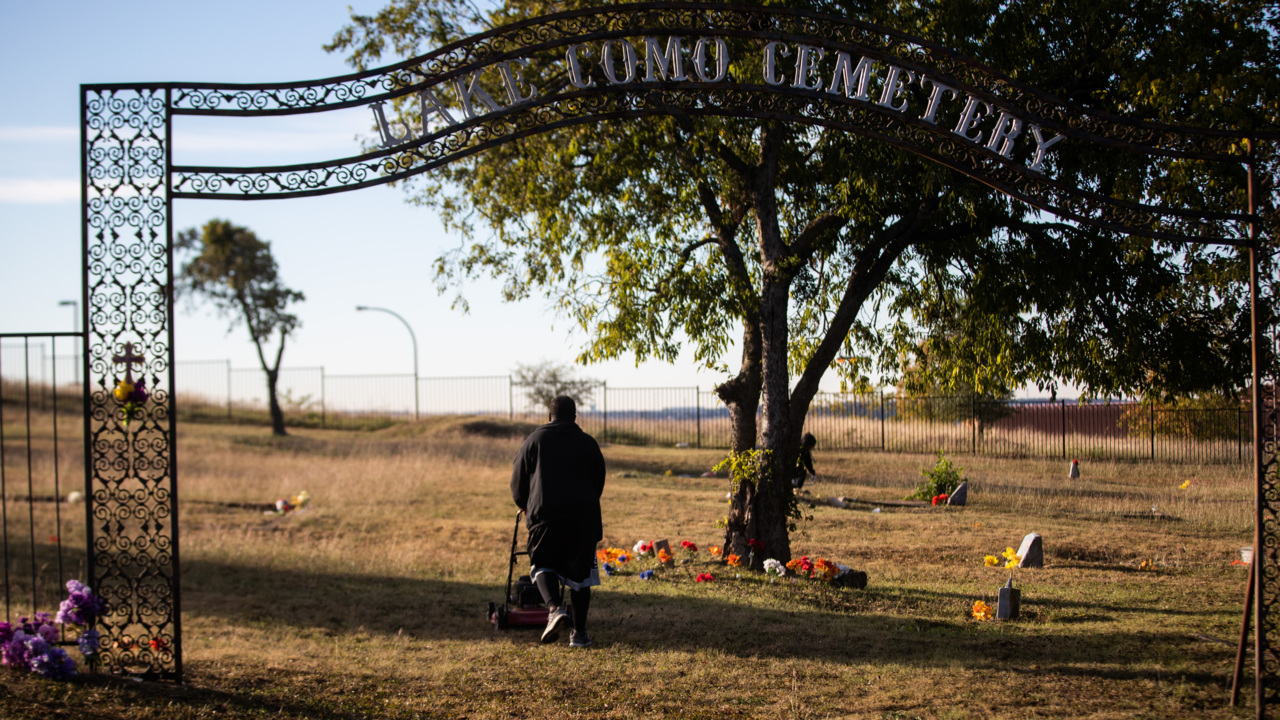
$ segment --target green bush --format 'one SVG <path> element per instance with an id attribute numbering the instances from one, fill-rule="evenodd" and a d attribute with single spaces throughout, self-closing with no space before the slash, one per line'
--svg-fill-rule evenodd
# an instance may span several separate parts
<path id="1" fill-rule="evenodd" d="M 954 466 L 942 451 L 937 451 L 937 461 L 934 467 L 920 471 L 925 480 L 919 484 L 913 494 L 909 495 L 906 499 L 911 500 L 929 500 L 940 494 L 950 495 L 965 480 L 961 474 L 961 468 Z"/>

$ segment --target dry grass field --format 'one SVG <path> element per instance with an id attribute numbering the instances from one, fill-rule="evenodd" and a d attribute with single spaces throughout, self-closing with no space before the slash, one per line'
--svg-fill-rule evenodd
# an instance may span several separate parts
<path id="1" fill-rule="evenodd" d="M 514 514 L 508 492 L 509 464 L 525 427 L 443 417 L 373 432 L 301 430 L 277 440 L 260 428 L 183 424 L 179 430 L 185 685 L 89 676 L 59 684 L 0 670 L 0 717 L 7 718 L 634 718 L 1229 718 L 1253 714 L 1225 707 L 1246 574 L 1232 563 L 1252 537 L 1249 467 L 1082 463 L 1083 479 L 1069 483 L 1064 462 L 953 457 L 973 486 L 967 508 L 911 508 L 857 504 L 850 510 L 817 505 L 793 539 L 793 553 L 824 556 L 869 572 L 865 591 L 733 573 L 706 556 L 643 582 L 634 575 L 605 578 L 591 606 L 594 649 L 542 646 L 528 630 L 495 631 L 482 617 L 486 601 L 501 599 Z M 604 497 L 606 544 L 629 548 L 640 538 L 718 544 L 728 480 L 698 477 L 721 457 L 715 450 L 605 447 L 609 476 Z M 892 502 L 908 494 L 933 456 L 819 452 L 815 495 Z M 970 618 L 974 600 L 992 602 L 1008 571 L 983 566 L 982 557 L 1016 545 L 1028 531 L 1045 537 L 1046 568 L 1017 570 L 1023 618 L 1003 623 Z M 314 499 L 307 509 L 279 518 L 239 504 L 268 502 L 306 489 Z M 70 572 L 82 565 L 83 528 L 64 504 L 63 535 Z M 82 472 L 72 456 L 60 461 L 64 479 Z M 51 521 L 54 504 L 38 507 L 37 524 Z M 716 582 L 694 583 L 696 574 L 711 571 Z M 10 516 L 11 532 L 27 520 Z"/>

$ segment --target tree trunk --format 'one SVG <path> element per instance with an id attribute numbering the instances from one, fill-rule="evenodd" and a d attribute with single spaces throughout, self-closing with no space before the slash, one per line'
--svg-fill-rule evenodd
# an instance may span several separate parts
<path id="1" fill-rule="evenodd" d="M 742 362 L 738 374 L 715 388 L 716 394 L 729 410 L 731 425 L 731 452 L 736 454 L 753 449 L 757 441 L 757 416 L 763 379 L 760 358 L 760 346 L 758 317 L 753 313 L 744 322 Z"/>
<path id="2" fill-rule="evenodd" d="M 269 408 L 273 435 L 280 436 L 288 435 L 285 429 L 283 413 L 277 398 L 278 370 L 267 370 L 267 379 Z"/>
<path id="3" fill-rule="evenodd" d="M 794 464 L 799 448 L 787 448 L 789 432 L 788 317 L 789 291 L 794 272 L 788 268 L 786 250 L 779 227 L 775 185 L 782 140 L 775 128 L 769 127 L 762 133 L 759 164 L 751 174 L 749 186 L 756 215 L 757 239 L 762 272 L 758 328 L 763 386 L 763 426 L 759 446 L 763 452 L 756 457 L 755 485 L 741 481 L 732 501 L 726 529 L 725 551 L 751 558 L 752 568 L 760 569 L 765 559 L 772 558 L 784 563 L 790 560 L 789 515 L 793 497 L 787 462 Z M 751 553 L 750 539 L 763 543 L 763 551 Z"/>

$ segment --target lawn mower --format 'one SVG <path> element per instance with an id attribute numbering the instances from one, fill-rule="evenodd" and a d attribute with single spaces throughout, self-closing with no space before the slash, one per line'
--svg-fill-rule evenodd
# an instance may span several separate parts
<path id="1" fill-rule="evenodd" d="M 501 606 L 491 601 L 487 604 L 487 617 L 497 630 L 524 627 L 545 627 L 548 617 L 548 610 L 543 601 L 541 594 L 529 575 L 523 575 L 516 578 L 513 586 L 514 569 L 519 556 L 529 556 L 528 551 L 517 551 L 518 532 L 523 511 L 517 511 L 509 559 L 507 582 Z"/>

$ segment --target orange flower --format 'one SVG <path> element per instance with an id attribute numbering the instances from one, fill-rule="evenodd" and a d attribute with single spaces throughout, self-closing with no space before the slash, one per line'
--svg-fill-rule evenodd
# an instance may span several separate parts
<path id="1" fill-rule="evenodd" d="M 668 551 L 664 549 L 659 549 L 657 557 L 661 563 L 665 564 L 671 562 L 672 557 Z"/>
<path id="2" fill-rule="evenodd" d="M 829 582 L 835 578 L 839 573 L 839 568 L 837 564 L 824 558 L 816 558 L 813 563 L 814 568 L 812 575 L 813 579 Z"/>
<path id="3" fill-rule="evenodd" d="M 708 547 L 708 552 L 714 557 L 718 558 L 722 556 L 723 550 L 718 546 L 713 546 Z"/>
<path id="4" fill-rule="evenodd" d="M 992 607 L 981 600 L 973 602 L 972 616 L 979 620 L 988 620 L 992 619 L 994 615 Z"/>
<path id="5" fill-rule="evenodd" d="M 734 567 L 741 567 L 741 560 L 739 555 L 733 554 L 729 554 L 726 559 L 727 564 Z"/>

